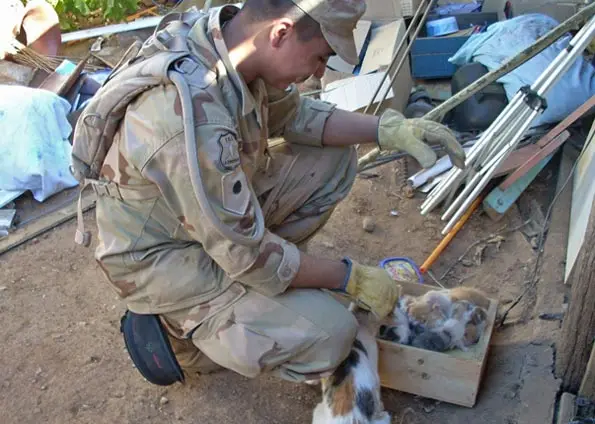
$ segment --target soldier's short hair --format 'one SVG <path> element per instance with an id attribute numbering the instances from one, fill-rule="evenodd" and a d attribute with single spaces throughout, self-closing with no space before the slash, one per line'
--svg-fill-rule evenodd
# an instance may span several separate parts
<path id="1" fill-rule="evenodd" d="M 247 14 L 250 19 L 254 22 L 266 21 L 283 17 L 287 17 L 296 23 L 295 27 L 297 32 L 298 39 L 303 42 L 307 42 L 316 37 L 323 37 L 322 32 L 319 24 L 311 17 L 301 9 L 291 0 L 246 0 L 242 8 L 242 13 Z"/>

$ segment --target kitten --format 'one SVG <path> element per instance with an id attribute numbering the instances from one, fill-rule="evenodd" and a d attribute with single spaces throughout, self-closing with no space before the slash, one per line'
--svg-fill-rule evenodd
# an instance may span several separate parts
<path id="1" fill-rule="evenodd" d="M 379 337 L 383 339 L 402 344 L 409 344 L 412 335 L 411 326 L 406 310 L 409 301 L 414 298 L 407 296 L 402 296 L 399 300 L 391 315 L 386 319 L 384 324 L 380 326 Z"/>
<path id="2" fill-rule="evenodd" d="M 323 400 L 314 408 L 312 424 L 390 424 L 392 418 L 384 409 L 380 394 L 380 380 L 378 374 L 378 349 L 375 336 L 380 325 L 367 313 L 359 310 L 354 312 L 358 320 L 359 326 L 355 341 L 348 356 L 333 373 L 330 377 L 322 379 L 322 388 Z"/>
<path id="3" fill-rule="evenodd" d="M 490 304 L 489 299 L 480 290 L 467 287 L 457 287 L 452 289 L 434 290 L 428 292 L 422 296 L 408 301 L 407 305 L 407 313 L 413 322 L 429 328 L 434 328 L 444 324 L 445 318 L 451 315 L 451 310 L 453 303 L 464 301 L 468 302 L 487 310 Z"/>
<path id="4" fill-rule="evenodd" d="M 435 328 L 430 328 L 422 332 L 412 340 L 412 346 L 434 351 L 443 352 L 457 348 L 464 351 L 468 351 L 468 346 L 472 345 L 478 342 L 482 335 L 486 325 L 487 315 L 486 310 L 467 301 L 459 301 L 452 304 L 450 316 L 444 323 Z"/>

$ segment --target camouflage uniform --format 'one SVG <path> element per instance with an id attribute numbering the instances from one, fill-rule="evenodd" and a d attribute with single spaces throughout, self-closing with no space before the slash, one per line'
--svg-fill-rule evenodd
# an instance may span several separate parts
<path id="1" fill-rule="evenodd" d="M 239 11 L 235 6 L 226 6 L 198 20 L 189 36 L 191 50 L 206 67 L 196 70 L 201 78 L 190 79 L 200 171 L 209 202 L 221 223 L 245 236 L 255 233 L 257 208 L 261 208 L 266 226 L 263 238 L 253 245 L 239 244 L 221 235 L 204 215 L 202 207 L 193 190 L 186 159 L 180 100 L 173 85 L 160 86 L 143 93 L 130 105 L 102 168 L 101 180 L 126 188 L 155 185 L 154 194 L 138 200 L 124 200 L 115 193 L 97 199 L 98 245 L 96 252 L 97 261 L 112 285 L 133 312 L 159 314 L 169 330 L 180 364 L 188 370 L 207 371 L 214 362 L 249 377 L 265 371 L 277 371 L 284 378 L 298 381 L 331 371 L 347 354 L 356 332 L 356 321 L 340 302 L 321 290 L 287 290 L 301 263 L 297 244 L 304 242 L 325 224 L 337 203 L 348 194 L 356 175 L 356 155 L 353 148 L 322 147 L 322 136 L 325 123 L 335 105 L 300 97 L 294 87 L 288 91 L 274 89 L 258 79 L 247 85 L 230 63 L 220 26 Z M 254 204 L 251 190 L 259 202 Z"/>

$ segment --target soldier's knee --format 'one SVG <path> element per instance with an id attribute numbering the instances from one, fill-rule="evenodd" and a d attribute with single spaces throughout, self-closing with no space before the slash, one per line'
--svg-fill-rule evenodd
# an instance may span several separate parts
<path id="1" fill-rule="evenodd" d="M 323 368 L 330 369 L 335 368 L 348 356 L 356 336 L 358 328 L 358 324 L 352 313 L 345 309 L 344 313 L 340 314 L 341 316 L 332 317 L 337 321 L 331 333 L 329 331 L 329 337 L 325 340 L 323 349 L 327 352 L 326 358 L 326 363 Z"/>

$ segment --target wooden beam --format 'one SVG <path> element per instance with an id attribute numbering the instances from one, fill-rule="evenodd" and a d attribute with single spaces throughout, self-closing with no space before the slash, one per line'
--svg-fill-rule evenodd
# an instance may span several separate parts
<path id="1" fill-rule="evenodd" d="M 556 375 L 562 379 L 562 390 L 574 393 L 578 392 L 584 374 L 587 368 L 595 335 L 595 209 L 592 206 L 584 239 L 569 279 L 572 285 L 569 307 L 564 319 L 561 339 L 557 347 L 556 366 Z"/>
<path id="2" fill-rule="evenodd" d="M 0 241 L 0 255 L 62 224 L 76 217 L 77 211 L 77 199 L 74 199 L 73 202 L 62 208 L 39 218 L 28 225 L 11 233 Z M 83 212 L 90 210 L 95 206 L 96 197 L 94 193 L 89 193 L 83 196 L 82 207 L 83 205 Z"/>

